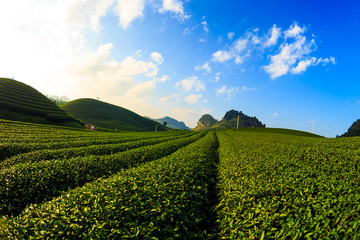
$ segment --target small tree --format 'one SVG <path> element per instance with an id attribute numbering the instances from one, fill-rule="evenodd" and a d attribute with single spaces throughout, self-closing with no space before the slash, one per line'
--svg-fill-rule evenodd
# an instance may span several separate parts
<path id="1" fill-rule="evenodd" d="M 166 120 L 165 122 L 164 120 L 163 125 L 166 126 L 167 124 Z"/>

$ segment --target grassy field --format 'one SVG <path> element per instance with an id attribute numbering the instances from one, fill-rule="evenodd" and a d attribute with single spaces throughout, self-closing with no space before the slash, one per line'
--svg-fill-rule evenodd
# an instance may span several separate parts
<path id="1" fill-rule="evenodd" d="M 237 130 L 233 129 L 203 132 L 182 131 L 152 132 L 120 132 L 116 133 L 76 130 L 70 128 L 0 120 L 0 239 L 207 239 L 358 239 L 360 235 L 360 173 L 360 138 L 327 139 L 312 134 L 284 129 L 252 128 Z"/>

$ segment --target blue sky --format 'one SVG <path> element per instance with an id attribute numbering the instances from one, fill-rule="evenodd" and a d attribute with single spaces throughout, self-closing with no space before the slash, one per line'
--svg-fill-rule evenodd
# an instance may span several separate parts
<path id="1" fill-rule="evenodd" d="M 0 3 L 0 27 L 2 34 L 0 41 L 0 77 L 11 77 L 31 85 L 44 93 L 67 97 L 74 99 L 85 97 L 95 98 L 133 110 L 139 114 L 155 118 L 171 116 L 194 128 L 201 115 L 208 113 L 220 120 L 227 110 L 239 110 L 250 116 L 256 116 L 269 127 L 279 127 L 310 131 L 315 119 L 315 133 L 329 137 L 344 133 L 352 123 L 360 117 L 360 80 L 358 55 L 360 57 L 360 1 L 257 1 L 153 0 L 32 0 L 19 0 Z"/>

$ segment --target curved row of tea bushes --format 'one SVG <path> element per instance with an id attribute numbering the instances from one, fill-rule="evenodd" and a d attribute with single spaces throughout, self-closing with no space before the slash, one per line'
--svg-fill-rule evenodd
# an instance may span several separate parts
<path id="1" fill-rule="evenodd" d="M 242 133 L 231 130 L 218 132 L 220 161 L 219 166 L 219 178 L 220 202 L 218 206 L 218 212 L 220 227 L 220 233 L 219 238 L 226 239 L 360 239 L 360 156 L 359 152 L 360 144 L 360 138 L 346 139 L 330 139 L 308 138 L 271 134 Z"/>
<path id="2" fill-rule="evenodd" d="M 164 134 L 155 135 L 151 134 L 146 134 L 142 133 L 141 135 L 134 134 L 133 136 L 129 135 L 119 136 L 112 138 L 108 136 L 100 138 L 89 138 L 85 135 L 83 139 L 54 141 L 49 137 L 47 143 L 39 143 L 35 141 L 31 143 L 14 143 L 10 142 L 2 144 L 0 144 L 0 161 L 18 154 L 26 153 L 38 150 L 47 149 L 58 149 L 62 148 L 83 147 L 92 145 L 107 144 L 112 144 L 121 143 L 143 139 L 152 139 L 171 136 L 178 136 L 183 134 L 183 132 L 171 132 L 166 135 Z"/>
<path id="3" fill-rule="evenodd" d="M 92 181 L 98 178 L 108 176 L 117 172 L 124 168 L 132 167 L 146 161 L 151 161 L 166 156 L 187 145 L 203 137 L 205 133 L 198 133 L 189 137 L 168 141 L 154 145 L 146 146 L 115 154 L 103 156 L 90 156 L 61 160 L 54 160 L 37 162 L 30 164 L 18 164 L 12 167 L 0 171 L 0 215 L 12 215 L 17 214 L 30 203 L 36 203 L 51 199 L 52 197 L 60 195 L 64 191 L 84 184 Z"/>
<path id="4" fill-rule="evenodd" d="M 149 132 L 128 132 L 120 131 L 116 133 L 96 131 L 75 130 L 67 127 L 53 126 L 46 125 L 12 121 L 0 119 L 0 144 L 13 143 L 30 143 L 34 142 L 38 143 L 57 142 L 72 141 L 81 140 L 110 139 L 108 138 L 114 139 L 126 137 L 130 138 L 130 137 L 142 139 L 142 137 L 147 138 L 172 135 L 180 135 L 185 133 L 188 131 L 171 131 Z"/>
<path id="5" fill-rule="evenodd" d="M 217 156 L 216 151 L 218 144 L 215 132 L 209 132 L 206 136 L 167 157 L 147 163 L 138 167 L 122 171 L 105 179 L 101 179 L 70 191 L 53 200 L 40 205 L 31 205 L 17 217 L 8 219 L 2 234 L 8 239 L 130 239 L 208 239 L 215 236 L 212 235 L 214 225 L 210 223 L 209 212 L 211 208 L 209 188 L 215 184 L 214 179 Z"/>
<path id="6" fill-rule="evenodd" d="M 67 141 L 96 140 L 101 140 L 129 138 L 136 138 L 140 139 L 144 137 L 149 138 L 161 137 L 169 135 L 174 135 L 181 134 L 181 131 L 177 132 L 167 132 L 167 134 L 159 133 L 159 134 L 139 132 L 127 133 L 108 133 L 104 134 L 103 132 L 77 131 L 66 132 L 58 131 L 55 129 L 52 131 L 44 132 L 40 131 L 35 133 L 16 133 L 16 134 L 3 131 L 0 137 L 0 144 L 13 143 L 21 144 L 22 143 L 30 144 L 33 143 L 45 144 L 49 142 L 55 142 L 59 143 Z"/>
<path id="7" fill-rule="evenodd" d="M 30 163 L 47 160 L 55 159 L 59 160 L 92 155 L 96 155 L 99 156 L 113 154 L 144 146 L 151 145 L 175 139 L 178 139 L 189 136 L 194 135 L 194 132 L 188 132 L 190 133 L 179 135 L 171 135 L 164 137 L 160 137 L 142 140 L 134 139 L 133 138 L 127 139 L 123 139 L 125 143 L 91 145 L 83 147 L 66 148 L 56 149 L 48 149 L 35 151 L 16 155 L 7 159 L 0 163 L 0 170 L 10 167 L 17 164 L 24 163 Z"/>

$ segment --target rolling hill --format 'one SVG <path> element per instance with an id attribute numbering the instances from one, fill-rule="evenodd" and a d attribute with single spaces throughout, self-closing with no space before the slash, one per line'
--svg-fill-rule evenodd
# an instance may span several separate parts
<path id="1" fill-rule="evenodd" d="M 186 126 L 184 122 L 178 121 L 177 120 L 167 116 L 166 117 L 158 119 L 152 119 L 155 121 L 162 124 L 165 122 L 167 122 L 167 124 L 166 126 L 171 128 L 178 129 L 190 130 L 190 128 Z"/>
<path id="2" fill-rule="evenodd" d="M 30 86 L 16 80 L 5 78 L 0 78 L 0 118 L 3 119 L 39 123 L 75 127 L 83 127 L 83 123 L 59 107 L 45 96 Z"/>
<path id="3" fill-rule="evenodd" d="M 116 128 L 120 131 L 154 131 L 156 127 L 158 131 L 163 131 L 168 129 L 162 125 L 149 119 L 143 117 L 131 111 L 124 108 L 100 101 L 94 99 L 85 98 L 81 99 L 78 99 L 67 103 L 61 106 L 63 109 L 82 121 L 86 124 L 93 124 L 97 127 L 114 130 Z"/>
<path id="4" fill-rule="evenodd" d="M 260 122 L 256 117 L 250 117 L 246 115 L 240 111 L 240 112 L 234 110 L 230 110 L 225 114 L 221 121 L 218 121 L 208 114 L 203 115 L 199 120 L 197 126 L 194 130 L 202 130 L 219 129 L 236 128 L 238 119 L 239 117 L 239 128 L 248 128 L 250 127 L 263 128 L 266 126 Z"/>

